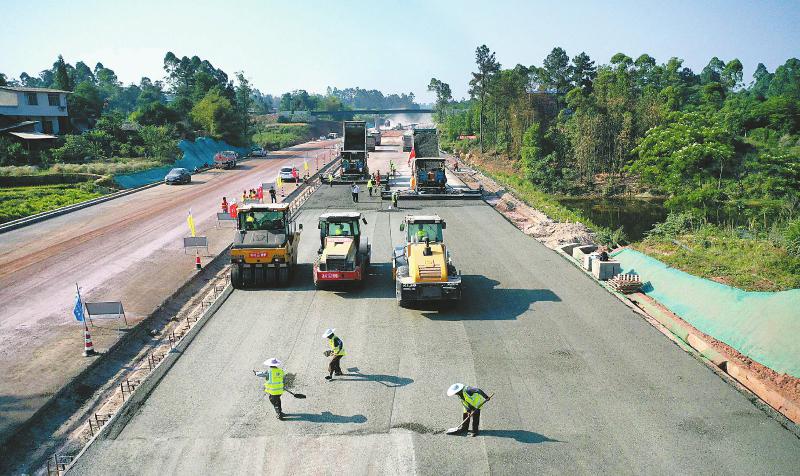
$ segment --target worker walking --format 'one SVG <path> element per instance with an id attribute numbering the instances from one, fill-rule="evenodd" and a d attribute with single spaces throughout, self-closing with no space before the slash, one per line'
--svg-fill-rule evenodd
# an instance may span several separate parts
<path id="1" fill-rule="evenodd" d="M 284 392 L 284 379 L 285 371 L 281 368 L 282 362 L 276 358 L 272 358 L 264 362 L 264 365 L 268 367 L 267 370 L 260 372 L 253 372 L 256 376 L 265 378 L 264 390 L 268 395 L 269 400 L 275 409 L 277 418 L 281 421 L 285 415 L 282 410 L 281 400 L 281 396 Z"/>
<path id="2" fill-rule="evenodd" d="M 370 178 L 367 183 L 368 192 L 370 197 L 372 197 L 373 187 L 373 182 L 372 178 Z"/>
<path id="3" fill-rule="evenodd" d="M 491 399 L 484 391 L 476 387 L 465 386 L 463 383 L 455 383 L 448 388 L 447 393 L 448 397 L 457 396 L 464 408 L 462 418 L 462 422 L 460 427 L 453 428 L 447 431 L 448 434 L 462 434 L 467 433 L 469 425 L 470 419 L 472 420 L 472 437 L 478 436 L 479 432 L 480 414 L 480 409 L 485 403 Z"/>
<path id="4" fill-rule="evenodd" d="M 334 334 L 335 330 L 334 328 L 328 328 L 323 335 L 323 338 L 327 339 L 330 347 L 330 350 L 325 351 L 325 355 L 331 358 L 328 368 L 329 375 L 324 378 L 327 380 L 333 380 L 333 375 L 339 376 L 343 375 L 340 364 L 342 357 L 346 355 L 341 338 L 340 338 Z"/>
<path id="5" fill-rule="evenodd" d="M 274 187 L 275 186 L 270 186 L 269 193 L 271 201 L 271 203 L 275 203 L 277 202 L 276 195 L 276 191 Z"/>
<path id="6" fill-rule="evenodd" d="M 221 206 L 222 213 L 228 214 L 228 203 L 225 196 L 224 198 L 223 196 Z"/>
<path id="7" fill-rule="evenodd" d="M 360 191 L 360 189 L 358 185 L 354 182 L 353 182 L 351 190 L 352 194 L 352 198 L 354 203 L 358 203 L 358 195 Z"/>
<path id="8" fill-rule="evenodd" d="M 329 187 L 331 187 L 332 189 L 334 178 L 334 177 L 332 173 L 329 173 L 328 176 Z"/>

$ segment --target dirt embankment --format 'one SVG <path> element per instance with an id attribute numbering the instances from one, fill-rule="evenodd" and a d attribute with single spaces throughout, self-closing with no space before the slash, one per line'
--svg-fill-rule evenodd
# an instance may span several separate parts
<path id="1" fill-rule="evenodd" d="M 518 172 L 515 161 L 474 153 L 468 153 L 459 157 L 459 171 L 456 175 L 468 185 L 476 189 L 479 184 L 487 191 L 496 195 L 485 200 L 526 234 L 533 237 L 551 249 L 556 249 L 561 246 L 570 243 L 591 244 L 594 240 L 594 236 L 591 230 L 585 225 L 581 223 L 567 223 L 555 221 L 542 212 L 530 206 L 509 192 L 505 187 L 481 172 L 477 168 L 491 172 L 513 174 Z"/>

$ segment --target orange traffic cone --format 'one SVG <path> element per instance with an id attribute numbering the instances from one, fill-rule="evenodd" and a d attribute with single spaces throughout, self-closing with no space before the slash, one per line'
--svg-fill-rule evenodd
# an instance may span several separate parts
<path id="1" fill-rule="evenodd" d="M 199 251 L 198 253 L 196 253 L 195 265 L 197 270 L 201 270 L 202 268 L 201 259 L 199 255 Z"/>
<path id="2" fill-rule="evenodd" d="M 93 344 L 88 328 L 85 328 L 84 335 L 85 333 L 85 340 L 83 356 L 87 357 L 90 356 L 97 355 L 93 347 Z"/>

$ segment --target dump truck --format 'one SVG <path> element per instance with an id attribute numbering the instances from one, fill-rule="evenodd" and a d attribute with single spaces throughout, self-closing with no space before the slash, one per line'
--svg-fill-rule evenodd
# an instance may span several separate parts
<path id="1" fill-rule="evenodd" d="M 287 203 L 274 203 L 272 204 L 251 204 L 242 206 L 238 209 L 236 230 L 230 252 L 231 258 L 230 280 L 233 288 L 287 286 L 297 264 L 299 242 L 302 225 L 296 223 Z"/>
<path id="2" fill-rule="evenodd" d="M 374 136 L 375 140 L 375 145 L 379 146 L 381 143 L 382 135 L 379 129 L 375 128 L 376 129 L 370 129 L 368 133 L 370 135 Z"/>
<path id="3" fill-rule="evenodd" d="M 371 258 L 371 246 L 367 237 L 363 236 L 361 224 L 368 224 L 360 212 L 331 212 L 320 215 L 318 226 L 320 230 L 320 247 L 313 268 L 313 276 L 315 285 L 319 288 L 329 283 L 342 282 L 354 282 L 361 283 L 366 278 Z"/>
<path id="4" fill-rule="evenodd" d="M 413 143 L 413 138 L 411 134 L 409 133 L 405 133 L 402 139 L 403 143 L 402 150 L 408 152 L 412 151 Z"/>
<path id="5" fill-rule="evenodd" d="M 462 280 L 443 241 L 443 231 L 446 227 L 446 222 L 437 215 L 422 216 L 406 215 L 400 226 L 400 230 L 403 234 L 405 243 L 395 248 L 393 253 L 392 272 L 396 287 L 396 298 L 399 306 L 405 306 L 413 302 L 430 301 L 444 303 L 453 303 L 460 300 L 462 295 Z"/>
<path id="6" fill-rule="evenodd" d="M 343 121 L 343 135 L 344 139 L 341 154 L 342 159 L 341 176 L 342 180 L 359 180 L 369 178 L 369 169 L 367 163 L 367 135 L 366 122 L 362 121 Z"/>
<path id="7" fill-rule="evenodd" d="M 376 137 L 371 133 L 369 133 L 366 139 L 367 149 L 368 153 L 376 150 L 377 141 L 376 143 Z"/>

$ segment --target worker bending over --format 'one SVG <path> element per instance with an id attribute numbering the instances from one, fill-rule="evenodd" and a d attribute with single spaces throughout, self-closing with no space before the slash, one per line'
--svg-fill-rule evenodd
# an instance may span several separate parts
<path id="1" fill-rule="evenodd" d="M 449 431 L 450 434 L 465 434 L 468 430 L 470 418 L 472 421 L 472 437 L 478 436 L 479 432 L 480 414 L 480 409 L 491 397 L 479 388 L 466 386 L 461 383 L 455 383 L 448 388 L 447 392 L 447 396 L 458 396 L 464 408 L 461 427 L 454 431 Z"/>
<path id="2" fill-rule="evenodd" d="M 278 358 L 272 358 L 264 362 L 264 365 L 268 367 L 265 371 L 259 372 L 253 371 L 256 376 L 265 378 L 264 390 L 268 395 L 269 400 L 275 409 L 277 418 L 281 421 L 285 415 L 282 410 L 281 401 L 281 396 L 284 392 L 284 371 L 281 367 L 282 363 Z"/>
<path id="3" fill-rule="evenodd" d="M 343 346 L 342 340 L 334 334 L 335 329 L 329 327 L 322 336 L 327 339 L 330 347 L 330 350 L 325 351 L 325 355 L 331 358 L 328 368 L 329 375 L 324 378 L 327 380 L 333 380 L 333 374 L 339 376 L 343 375 L 340 364 L 342 357 L 346 355 Z"/>

